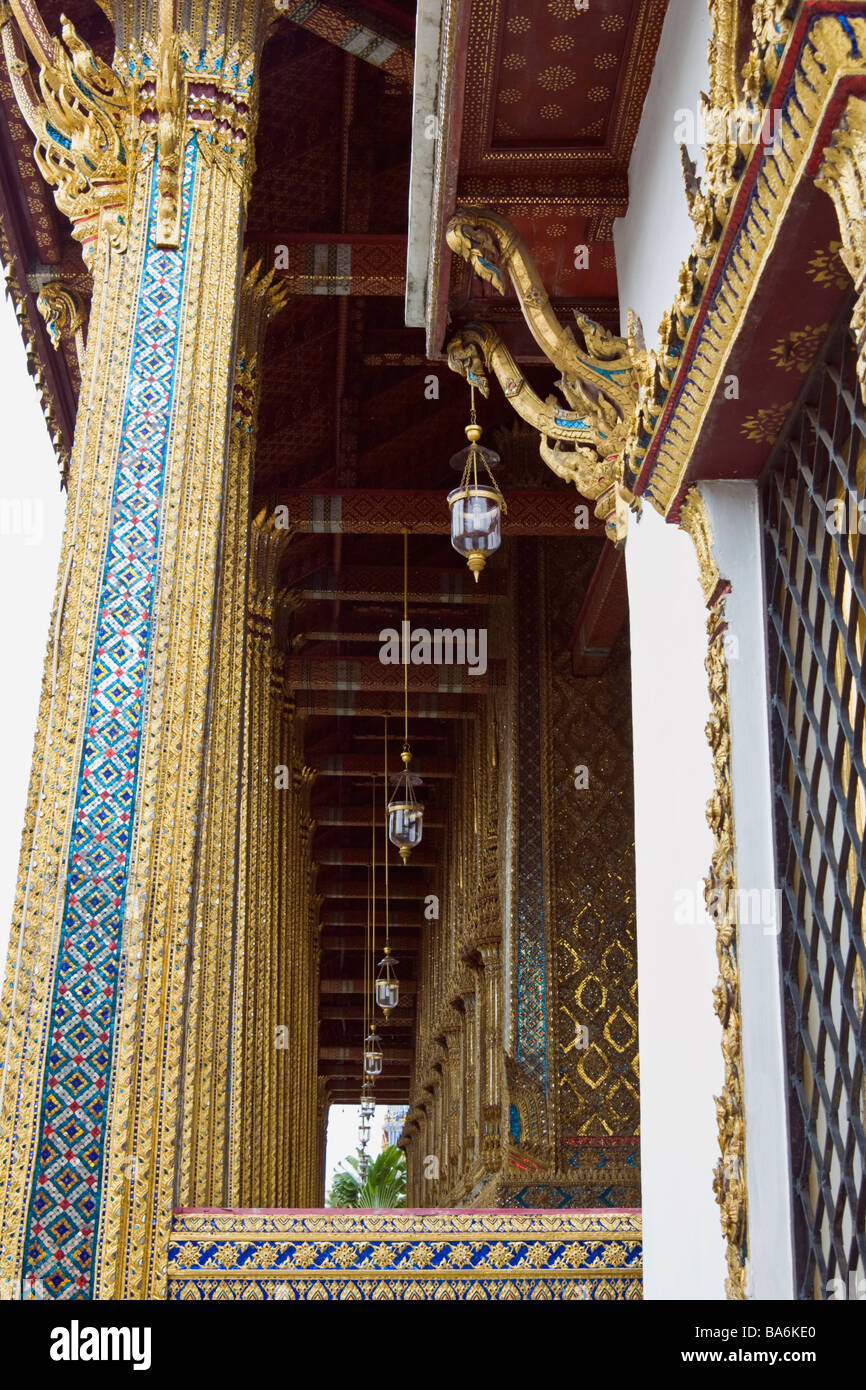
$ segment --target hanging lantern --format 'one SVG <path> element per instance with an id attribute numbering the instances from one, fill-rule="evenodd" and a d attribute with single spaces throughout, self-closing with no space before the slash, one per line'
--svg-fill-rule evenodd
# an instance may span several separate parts
<path id="1" fill-rule="evenodd" d="M 362 1118 L 369 1120 L 373 1117 L 375 1110 L 375 1100 L 372 1088 L 372 1083 L 366 1079 L 362 1085 L 360 1099 L 360 1111 Z"/>
<path id="2" fill-rule="evenodd" d="M 423 832 L 423 807 L 416 801 L 413 784 L 416 779 L 408 772 L 412 754 L 405 747 L 400 757 L 405 767 L 403 773 L 399 775 L 394 793 L 388 805 L 388 833 L 391 843 L 398 849 L 403 863 L 407 863 L 412 849 L 421 843 Z"/>
<path id="3" fill-rule="evenodd" d="M 498 455 L 479 446 L 482 430 L 476 419 L 473 388 L 470 422 L 465 431 L 470 446 L 452 459 L 452 464 L 465 460 L 460 486 L 449 493 L 447 500 L 451 515 L 451 541 L 454 549 L 467 558 L 467 563 L 477 582 L 489 556 L 499 549 L 501 542 L 501 516 L 508 511 L 504 499 L 491 470 L 491 463 L 500 461 Z M 479 464 L 482 470 L 479 481 Z"/>
<path id="4" fill-rule="evenodd" d="M 361 1146 L 364 1147 L 368 1143 L 370 1136 L 370 1124 L 368 1119 L 362 1114 L 359 1126 L 359 1137 Z"/>
<path id="5" fill-rule="evenodd" d="M 381 1042 L 377 1035 L 373 1024 L 369 1034 L 365 1040 L 364 1049 L 364 1073 L 369 1076 L 381 1075 L 383 1062 L 383 1052 Z"/>
<path id="6" fill-rule="evenodd" d="M 386 945 L 384 957 L 379 963 L 376 984 L 376 1001 L 379 1007 L 383 1009 L 386 1019 L 389 1017 L 391 1010 L 397 1007 L 399 1000 L 399 983 L 396 971 L 397 962 L 391 955 L 390 947 Z"/>

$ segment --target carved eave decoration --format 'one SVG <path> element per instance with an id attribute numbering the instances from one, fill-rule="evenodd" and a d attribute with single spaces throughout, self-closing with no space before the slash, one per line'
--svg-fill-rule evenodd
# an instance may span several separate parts
<path id="1" fill-rule="evenodd" d="M 92 274 L 98 246 L 106 243 L 115 251 L 125 251 L 131 191 L 138 162 L 156 159 L 159 194 L 157 235 L 160 246 L 177 247 L 180 233 L 180 172 L 186 140 L 194 133 L 204 157 L 221 165 L 248 193 L 254 167 L 248 152 L 255 103 L 252 91 L 255 48 L 213 32 L 204 45 L 176 29 L 173 0 L 159 0 L 159 29 L 117 51 L 111 68 L 93 53 L 69 21 L 63 20 L 62 42 L 47 33 L 36 8 L 11 0 L 0 9 L 3 51 L 18 106 L 35 139 L 34 156 L 40 172 L 53 192 L 58 209 L 68 218 Z M 27 48 L 38 66 L 37 88 L 33 80 Z"/>
<path id="2" fill-rule="evenodd" d="M 555 475 L 574 484 L 581 495 L 596 503 L 596 515 L 604 521 L 608 535 L 616 541 L 623 539 L 627 506 L 632 499 L 621 487 L 620 457 L 637 397 L 643 349 L 642 333 L 635 319 L 630 340 L 620 339 L 583 314 L 574 314 L 580 340 L 557 318 L 539 273 L 522 238 L 508 220 L 486 209 L 460 209 L 448 223 L 447 239 L 450 249 L 469 263 L 475 274 L 504 295 L 507 274 L 528 326 L 542 353 L 561 374 L 556 384 L 563 399 L 552 396 L 542 400 L 529 383 L 495 327 L 489 323 L 469 324 L 452 337 L 445 348 L 449 367 L 487 396 L 491 371 L 517 414 L 540 435 L 540 456 Z"/>
<path id="3" fill-rule="evenodd" d="M 740 81 L 730 65 L 737 46 L 732 1 L 711 0 L 716 34 L 710 46 L 711 88 L 704 115 L 709 140 L 704 178 L 700 181 L 684 150 L 686 195 L 697 235 L 681 272 L 677 297 L 661 323 L 658 347 L 644 358 L 638 397 L 623 455 L 623 484 L 675 523 L 688 489 L 703 478 L 726 476 L 732 443 L 737 452 L 739 476 L 757 476 L 852 279 L 858 295 L 852 327 L 861 355 L 860 378 L 866 392 L 866 213 L 863 171 L 866 165 L 866 5 L 819 0 L 756 4 L 753 45 Z"/>
<path id="4" fill-rule="evenodd" d="M 724 1085 L 716 1100 L 720 1154 L 713 1181 L 726 1246 L 728 1298 L 745 1299 L 748 1252 L 748 1208 L 737 920 L 713 905 L 736 900 L 736 847 L 731 780 L 728 669 L 724 646 L 727 583 L 715 564 L 711 528 L 698 486 L 702 479 L 731 476 L 732 445 L 736 451 L 737 475 L 757 477 L 843 299 L 856 289 L 852 329 L 860 356 L 859 379 L 866 394 L 866 5 L 830 0 L 761 0 L 752 7 L 753 32 L 747 60 L 739 71 L 737 57 L 747 47 L 737 0 L 708 0 L 714 32 L 710 47 L 710 88 L 703 111 L 708 140 L 703 181 L 683 151 L 685 189 L 696 237 L 680 275 L 677 298 L 661 324 L 658 348 L 647 354 L 636 341 L 632 353 L 638 369 L 638 396 L 622 457 L 623 484 L 692 536 L 707 610 L 710 716 L 707 729 L 716 786 L 706 811 L 713 838 L 713 856 L 706 884 L 708 911 L 715 917 L 719 978 L 713 997 L 722 1029 Z"/>
<path id="5" fill-rule="evenodd" d="M 124 79 L 94 55 L 67 20 L 63 25 L 63 43 L 50 37 L 35 14 L 12 0 L 0 13 L 3 52 L 17 104 L 35 139 L 34 155 L 38 169 L 53 192 L 59 211 L 70 219 L 73 237 L 81 244 L 86 263 L 92 272 L 97 243 L 103 235 L 116 250 L 125 250 L 132 168 L 132 99 Z M 38 92 L 32 78 L 24 40 L 38 63 Z"/>

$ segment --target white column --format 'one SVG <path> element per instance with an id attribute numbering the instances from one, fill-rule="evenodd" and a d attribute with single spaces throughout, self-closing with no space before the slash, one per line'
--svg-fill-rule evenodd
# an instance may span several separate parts
<path id="1" fill-rule="evenodd" d="M 722 1299 L 725 1295 L 725 1249 L 711 1181 L 719 1154 L 714 1098 L 722 1087 L 721 1027 L 713 1009 L 712 993 L 718 977 L 714 929 L 703 913 L 703 880 L 709 868 L 713 845 L 704 810 L 713 789 L 712 763 L 704 731 L 710 704 L 704 662 L 707 650 L 706 615 L 692 541 L 646 506 L 641 523 L 631 525 L 626 551 L 632 643 L 643 1207 L 646 1299 Z M 623 328 L 629 307 L 641 316 L 648 346 L 656 344 L 659 321 L 675 299 L 679 272 L 694 238 L 683 185 L 678 139 L 684 111 L 691 114 L 695 137 L 700 90 L 708 84 L 709 14 L 703 0 L 671 0 L 630 166 L 629 215 L 615 224 L 614 235 Z M 692 902 L 691 926 L 682 907 Z"/>
<path id="2" fill-rule="evenodd" d="M 711 757 L 705 733 L 710 704 L 704 662 L 707 649 L 706 613 L 692 540 L 645 506 L 642 521 L 631 525 L 626 552 L 630 609 L 635 791 L 636 885 L 641 1077 L 642 1202 L 644 1237 L 644 1296 L 648 1299 L 723 1299 L 725 1295 L 725 1249 L 712 1184 L 719 1153 L 714 1099 L 723 1084 L 722 1035 L 712 997 L 718 974 L 714 928 L 704 912 L 703 883 L 714 848 L 705 809 L 714 787 Z"/>
<path id="3" fill-rule="evenodd" d="M 780 902 L 776 889 L 771 762 L 768 710 L 765 609 L 758 491 L 756 483 L 739 481 L 700 484 L 714 537 L 714 556 L 720 573 L 733 587 L 726 604 L 732 776 L 738 895 L 739 951 L 746 1130 L 746 1173 L 749 1219 L 748 1298 L 789 1301 L 794 1298 L 790 1156 L 787 1115 L 780 947 Z"/>

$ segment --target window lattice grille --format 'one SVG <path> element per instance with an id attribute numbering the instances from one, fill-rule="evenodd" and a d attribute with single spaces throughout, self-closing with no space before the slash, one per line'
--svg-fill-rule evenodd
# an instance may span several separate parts
<path id="1" fill-rule="evenodd" d="M 866 1278 L 866 1104 L 864 1018 L 866 970 L 863 929 L 866 870 L 863 851 L 866 798 L 864 719 L 864 636 L 866 632 L 866 516 L 866 486 L 866 419 L 855 370 L 855 351 L 846 331 L 814 370 L 800 404 L 777 447 L 762 488 L 778 876 L 783 901 L 782 957 L 791 1135 L 797 1296 L 808 1300 L 847 1296 L 850 1275 Z"/>

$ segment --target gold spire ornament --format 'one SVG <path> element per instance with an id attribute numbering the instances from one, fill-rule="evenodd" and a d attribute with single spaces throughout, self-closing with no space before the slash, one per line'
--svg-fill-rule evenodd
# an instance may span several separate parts
<path id="1" fill-rule="evenodd" d="M 447 500 L 451 516 L 451 542 L 454 549 L 466 557 L 468 566 L 477 583 L 490 555 L 500 548 L 501 540 L 501 516 L 507 512 L 505 500 L 495 480 L 488 460 L 499 458 L 480 446 L 482 427 L 478 424 L 475 406 L 475 385 L 470 382 L 471 399 L 470 422 L 464 430 L 470 446 L 465 452 L 465 464 L 460 485 L 449 493 Z M 484 471 L 479 483 L 479 462 Z"/>

